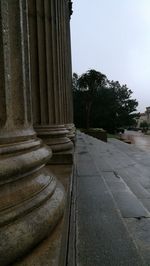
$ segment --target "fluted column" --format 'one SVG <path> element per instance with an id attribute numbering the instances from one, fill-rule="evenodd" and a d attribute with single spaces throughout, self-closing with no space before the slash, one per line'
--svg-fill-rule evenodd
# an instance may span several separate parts
<path id="1" fill-rule="evenodd" d="M 61 61 L 59 48 L 58 19 L 59 1 L 51 0 L 31 0 L 29 3 L 29 16 L 31 53 L 31 71 L 33 107 L 34 119 L 34 127 L 39 137 L 42 138 L 45 143 L 50 146 L 53 152 L 53 155 L 49 163 L 72 163 L 72 151 L 73 145 L 69 138 L 67 137 L 68 131 L 65 127 L 62 114 L 63 113 L 61 84 L 60 69 L 61 71 Z"/>
<path id="2" fill-rule="evenodd" d="M 70 10 L 71 6 L 71 2 L 68 0 L 61 0 L 61 7 L 62 11 L 61 22 L 63 29 L 62 39 L 63 47 L 62 52 L 64 60 L 64 65 L 63 63 L 64 69 L 63 68 L 64 74 L 64 80 L 63 89 L 65 96 L 65 104 L 64 102 L 66 113 L 65 111 L 64 122 L 66 127 L 69 131 L 68 136 L 72 141 L 74 141 L 75 135 L 75 127 L 73 123 L 73 104 L 72 85 L 72 71 L 71 52 L 71 46 L 70 27 L 70 18 L 72 11 Z"/>
<path id="3" fill-rule="evenodd" d="M 64 191 L 62 187 L 44 166 L 51 157 L 51 151 L 48 147 L 44 146 L 41 140 L 37 138 L 32 126 L 31 100 L 30 85 L 28 45 L 28 41 L 27 0 L 1 0 L 0 3 L 0 265 L 11 265 L 15 260 L 29 252 L 33 247 L 49 234 L 62 216 L 64 207 Z"/>

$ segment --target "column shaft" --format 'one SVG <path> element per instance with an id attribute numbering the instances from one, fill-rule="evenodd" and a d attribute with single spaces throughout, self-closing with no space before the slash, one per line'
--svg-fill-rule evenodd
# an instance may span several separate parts
<path id="1" fill-rule="evenodd" d="M 4 266 L 12 263 L 17 259 L 27 253 L 44 238 L 49 234 L 62 216 L 64 207 L 64 191 L 62 187 L 49 172 L 44 166 L 51 157 L 51 151 L 49 147 L 44 146 L 41 140 L 37 138 L 32 126 L 31 98 L 30 85 L 28 43 L 28 9 L 26 0 L 1 0 L 0 3 L 0 95 L 0 187 L 0 265 Z"/>
<path id="2" fill-rule="evenodd" d="M 68 132 L 64 126 L 62 112 L 63 112 L 62 99 L 61 77 L 60 72 L 62 66 L 60 50 L 59 29 L 59 1 L 37 0 L 32 8 L 34 8 L 34 19 L 31 15 L 31 6 L 29 9 L 29 18 L 31 47 L 30 51 L 31 59 L 31 68 L 32 92 L 34 115 L 34 126 L 37 133 L 40 138 L 42 138 L 45 143 L 51 147 L 53 152 L 53 156 L 49 163 L 63 163 L 72 162 L 72 143 L 68 137 L 66 136 Z M 41 90 L 39 106 L 35 103 L 34 98 Z M 36 55 L 38 55 L 38 59 L 34 60 L 34 56 L 32 54 L 32 49 L 36 49 Z M 35 27 L 33 30 L 33 18 L 35 23 L 37 24 L 37 33 L 35 32 Z M 35 48 L 34 41 L 36 33 L 37 37 L 38 44 Z M 35 77 L 39 75 L 39 80 L 38 85 Z M 37 117 L 40 113 L 41 118 Z M 37 113 L 36 110 L 38 107 L 39 109 Z M 41 114 L 39 111 L 41 109 Z"/>
<path id="3" fill-rule="evenodd" d="M 62 16 L 62 20 L 61 22 L 63 26 L 63 32 L 62 37 L 63 49 L 64 63 L 65 61 L 64 68 L 64 80 L 63 89 L 65 97 L 65 103 L 64 101 L 65 110 L 66 110 L 64 119 L 65 121 L 65 125 L 68 130 L 69 131 L 68 136 L 72 141 L 74 141 L 75 133 L 75 128 L 73 122 L 73 106 L 72 87 L 72 72 L 71 53 L 71 48 L 70 29 L 70 16 L 69 5 L 69 1 L 65 1 L 61 0 L 62 9 L 62 13 L 66 15 L 64 16 Z"/>

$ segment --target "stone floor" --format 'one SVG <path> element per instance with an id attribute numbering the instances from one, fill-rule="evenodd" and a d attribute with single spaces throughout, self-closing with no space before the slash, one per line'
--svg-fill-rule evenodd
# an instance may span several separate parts
<path id="1" fill-rule="evenodd" d="M 141 265 L 150 265 L 150 152 L 146 152 L 137 148 L 133 145 L 130 145 L 114 139 L 109 139 L 108 144 L 89 136 L 78 132 L 75 156 L 75 164 L 73 186 L 73 191 L 70 220 L 68 253 L 66 265 L 72 266 L 76 265 L 85 266 L 98 266 L 102 265 L 119 266 L 124 265 L 128 266 Z"/>

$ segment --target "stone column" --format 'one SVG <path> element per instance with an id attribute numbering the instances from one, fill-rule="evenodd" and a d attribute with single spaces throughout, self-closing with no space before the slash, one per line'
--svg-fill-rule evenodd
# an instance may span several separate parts
<path id="1" fill-rule="evenodd" d="M 63 51 L 62 51 L 64 58 L 64 76 L 65 78 L 64 83 L 64 87 L 63 89 L 66 97 L 65 101 L 66 109 L 66 113 L 64 118 L 65 122 L 64 122 L 66 127 L 69 131 L 68 136 L 72 141 L 74 141 L 75 135 L 75 127 L 73 123 L 73 104 L 72 85 L 72 71 L 71 52 L 71 46 L 70 27 L 70 18 L 72 13 L 71 6 L 71 2 L 68 0 L 64 0 L 66 1 L 61 0 L 62 4 L 62 14 L 64 14 L 66 15 L 62 15 L 62 19 L 63 31 L 62 37 L 63 47 Z"/>
<path id="2" fill-rule="evenodd" d="M 63 124 L 62 113 L 64 112 L 61 100 L 62 99 L 61 82 L 60 73 L 61 65 L 61 61 L 59 48 L 58 19 L 59 1 L 55 0 L 31 0 L 29 3 L 30 46 L 31 64 L 32 95 L 33 101 L 34 127 L 39 137 L 42 138 L 45 143 L 50 146 L 53 152 L 53 155 L 49 163 L 56 164 L 72 163 L 72 152 L 73 146 L 71 140 L 67 137 L 68 131 Z"/>
<path id="3" fill-rule="evenodd" d="M 49 234 L 62 216 L 64 207 L 64 191 L 62 187 L 49 172 L 45 167 L 45 163 L 51 158 L 51 150 L 46 146 L 44 146 L 41 140 L 37 138 L 32 126 L 29 66 L 28 45 L 27 0 L 1 0 L 0 3 L 0 265 L 5 265 L 12 264 L 15 260 L 29 252 L 33 247 Z"/>

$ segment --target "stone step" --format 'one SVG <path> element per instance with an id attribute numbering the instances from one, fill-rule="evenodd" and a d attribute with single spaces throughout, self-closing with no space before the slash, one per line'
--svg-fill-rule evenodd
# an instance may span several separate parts
<path id="1" fill-rule="evenodd" d="M 121 209 L 122 213 L 126 213 L 129 201 L 132 201 L 132 209 L 131 206 L 128 210 L 128 216 L 136 217 L 143 213 L 143 216 L 149 217 L 149 208 L 145 214 L 145 210 L 148 204 L 146 199 L 150 196 L 149 192 L 145 188 L 150 188 L 150 179 L 147 175 L 142 176 L 142 170 L 146 171 L 145 166 L 140 165 L 129 157 L 130 144 L 127 156 L 126 152 L 124 156 L 123 147 L 125 146 L 127 151 L 126 144 L 116 140 L 113 143 L 117 143 L 117 147 L 107 144 L 108 146 L 106 149 L 107 152 L 104 154 L 103 152 L 103 157 L 98 156 L 95 152 L 97 149 L 97 154 L 100 148 L 101 144 L 103 145 L 99 140 L 95 140 L 93 148 L 89 150 L 93 157 L 96 164 L 100 171 L 102 171 L 104 177 L 107 176 L 105 172 L 109 172 L 113 171 L 118 174 L 126 184 L 126 187 L 128 187 L 128 191 L 122 192 L 120 197 L 118 193 L 117 197 L 114 192 L 115 199 L 118 203 Z M 137 172 L 137 168 L 140 168 L 141 172 Z M 89 138 L 86 136 L 87 143 Z M 121 151 L 118 149 L 121 145 Z M 140 212 L 136 212 L 139 208 Z M 112 156 L 109 156 L 111 152 Z M 146 173 L 150 175 L 148 171 Z M 115 186 L 115 183 L 112 185 Z M 133 146 L 132 149 L 133 151 Z M 117 191 L 117 186 L 116 189 Z"/>
<path id="2" fill-rule="evenodd" d="M 137 148 L 133 145 L 129 145 L 116 140 L 111 139 L 111 143 L 104 144 L 100 141 L 91 139 L 91 137 L 84 137 L 84 142 L 86 142 L 86 146 L 88 147 L 88 151 L 93 159 L 99 172 L 101 171 L 104 182 L 111 193 L 114 202 L 121 215 L 124 222 L 128 229 L 129 233 L 139 250 L 139 252 L 144 260 L 144 264 L 141 264 L 146 266 L 150 265 L 150 220 L 149 216 L 150 206 L 150 157 L 149 153 L 143 151 Z M 130 263 L 126 265 L 131 265 Z M 124 160 L 124 163 L 121 161 Z"/>
<path id="3" fill-rule="evenodd" d="M 125 266 L 132 265 L 144 265 L 144 262 L 132 238 L 131 237 L 123 219 L 123 210 L 125 214 L 125 201 L 127 206 L 129 204 L 126 201 L 130 194 L 130 201 L 134 201 L 131 207 L 130 216 L 137 216 L 141 215 L 145 217 L 148 215 L 147 212 L 143 206 L 129 189 L 125 182 L 114 174 L 113 169 L 113 161 L 110 154 L 111 151 L 110 146 L 100 141 L 86 135 L 79 133 L 79 141 L 76 150 L 76 167 L 74 195 L 75 199 L 75 205 L 73 206 L 75 215 L 75 227 L 76 237 L 71 239 L 75 239 L 76 261 L 76 265 L 88 266 L 111 265 L 121 265 Z M 129 210 L 126 205 L 126 212 L 125 217 L 129 217 Z M 70 258 L 68 265 L 74 265 Z M 108 154 L 108 165 L 106 158 Z"/>
<path id="4" fill-rule="evenodd" d="M 121 176 L 118 175 L 114 172 L 106 172 L 102 174 L 111 192 L 119 210 L 120 210 L 121 214 L 123 218 L 135 218 L 146 217 L 150 217 L 150 213 L 142 203 L 140 199 L 139 200 L 135 194 L 134 194 L 130 188 L 124 181 Z"/>
<path id="5" fill-rule="evenodd" d="M 111 195 L 105 185 L 102 178 L 99 176 L 89 176 L 87 177 L 83 176 L 79 176 L 77 182 L 76 216 L 76 255 L 77 265 L 87 266 L 112 265 L 144 265 L 140 256 L 133 241 L 130 236 L 123 222 L 116 206 Z"/>
<path id="6" fill-rule="evenodd" d="M 118 150 L 123 150 L 124 153 L 130 156 L 132 156 L 133 159 L 140 163 L 143 163 L 146 167 L 146 165 L 149 166 L 150 162 L 150 152 L 146 151 L 143 150 L 137 147 L 133 144 L 129 145 L 124 143 L 124 142 L 114 139 L 109 139 L 108 143 L 114 146 L 114 147 L 120 149 Z"/>

